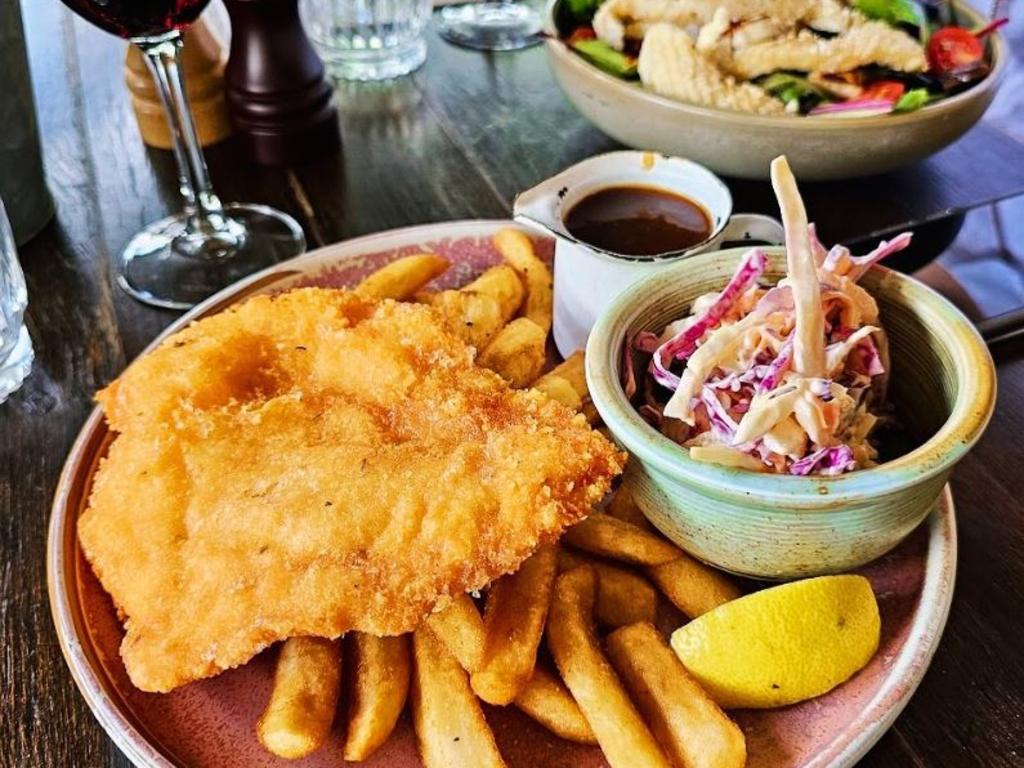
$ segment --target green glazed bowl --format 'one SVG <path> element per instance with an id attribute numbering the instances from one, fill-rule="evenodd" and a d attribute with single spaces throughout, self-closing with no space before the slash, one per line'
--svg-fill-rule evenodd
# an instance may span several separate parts
<path id="1" fill-rule="evenodd" d="M 953 467 L 980 437 L 994 410 L 996 379 L 990 353 L 971 322 L 943 297 L 914 279 L 885 268 L 874 267 L 860 282 L 877 299 L 892 355 L 889 396 L 908 443 L 897 457 L 872 468 L 833 477 L 802 477 L 753 472 L 693 461 L 687 451 L 645 423 L 627 400 L 619 379 L 625 339 L 642 330 L 658 332 L 669 322 L 685 315 L 696 296 L 723 288 L 746 248 L 699 254 L 634 283 L 604 309 L 590 335 L 586 352 L 586 378 L 594 403 L 616 440 L 632 455 L 629 469 L 637 503 L 655 526 L 686 551 L 715 566 L 742 575 L 767 579 L 790 579 L 846 571 L 872 561 L 894 547 L 930 513 Z M 785 274 L 785 256 L 782 248 L 770 248 L 768 278 L 772 283 Z"/>

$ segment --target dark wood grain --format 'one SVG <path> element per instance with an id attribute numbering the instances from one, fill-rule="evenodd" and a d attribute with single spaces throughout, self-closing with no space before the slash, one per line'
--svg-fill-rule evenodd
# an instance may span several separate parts
<path id="1" fill-rule="evenodd" d="M 78 765 L 87 766 L 121 766 L 128 765 L 86 712 L 60 655 L 47 604 L 42 544 L 45 540 L 48 502 L 62 465 L 61 451 L 66 452 L 89 408 L 89 391 L 113 377 L 126 363 L 118 322 L 114 311 L 93 170 L 88 150 L 81 139 L 85 112 L 76 101 L 81 90 L 70 86 L 65 78 L 76 69 L 68 59 L 73 31 L 61 12 L 30 20 L 46 26 L 51 45 L 46 67 L 33 62 L 37 86 L 53 97 L 39 102 L 41 129 L 48 138 L 49 179 L 59 208 L 59 219 L 21 253 L 31 296 L 46 299 L 34 302 L 27 319 L 36 347 L 37 361 L 28 384 L 3 407 L 0 452 L 3 473 L 0 485 L 0 545 L 3 555 L 3 600 L 0 604 L 3 704 L 0 708 L 0 766 Z"/>
<path id="2" fill-rule="evenodd" d="M 455 142 L 424 99 L 420 82 L 427 73 L 419 73 L 394 84 L 339 84 L 337 94 L 343 138 L 342 153 L 313 165 L 293 169 L 293 187 L 300 186 L 309 204 L 315 240 L 324 243 L 399 226 L 462 218 L 503 218 L 509 211 L 503 199 L 476 170 L 470 156 Z"/>
<path id="3" fill-rule="evenodd" d="M 452 135 L 464 144 L 479 169 L 508 201 L 514 194 L 593 154 L 623 148 L 580 117 L 553 83 L 541 48 L 518 54 L 497 54 L 486 56 L 434 40 L 422 79 L 426 100 Z M 810 215 L 827 241 L 855 241 L 904 229 L 1024 192 L 1024 145 L 994 127 L 983 124 L 939 154 L 909 168 L 866 179 L 802 184 Z M 768 183 L 727 178 L 737 210 L 778 215 L 775 199 Z M 981 174 L 978 169 L 993 169 Z"/>
<path id="4" fill-rule="evenodd" d="M 49 617 L 43 556 L 49 505 L 64 457 L 91 407 L 92 393 L 111 379 L 176 315 L 135 304 L 114 287 L 111 277 L 118 250 L 141 225 L 178 208 L 170 155 L 142 147 L 122 82 L 123 43 L 73 19 L 56 0 L 30 0 L 24 7 L 49 182 L 58 206 L 57 220 L 21 252 L 31 295 L 28 322 L 36 344 L 37 364 L 25 387 L 0 408 L 0 766 L 128 766 L 88 712 L 64 664 Z M 581 158 L 618 147 L 575 113 L 553 84 L 540 50 L 490 56 L 459 50 L 432 39 L 427 65 L 416 76 L 388 85 L 345 85 L 338 88 L 344 144 L 339 155 L 293 169 L 261 170 L 247 164 L 231 141 L 207 151 L 212 174 L 221 197 L 271 203 L 297 216 L 315 246 L 385 228 L 457 218 L 507 216 L 514 194 Z M 1024 345 L 999 349 L 1000 398 L 991 429 L 954 478 L 960 524 L 960 571 L 952 616 L 931 670 L 905 712 L 862 763 L 873 768 L 952 766 L 1002 768 L 1024 765 L 1024 659 L 1018 650 L 1024 604 L 1024 527 L 1019 478 L 1024 459 Z M 829 238 L 851 240 L 934 219 L 1024 190 L 1024 149 L 1005 127 L 981 127 L 938 157 L 882 179 L 808 186 L 808 205 Z M 738 209 L 771 211 L 774 205 L 764 184 L 732 182 Z"/>

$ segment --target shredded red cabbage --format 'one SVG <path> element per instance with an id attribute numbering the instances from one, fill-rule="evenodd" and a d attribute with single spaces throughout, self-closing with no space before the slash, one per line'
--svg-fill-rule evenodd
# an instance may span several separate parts
<path id="1" fill-rule="evenodd" d="M 883 374 L 886 370 L 879 351 L 872 338 L 869 336 L 857 344 L 856 349 L 858 370 L 872 377 Z"/>
<path id="2" fill-rule="evenodd" d="M 791 466 L 790 473 L 794 475 L 807 475 L 816 472 L 821 475 L 832 476 L 853 470 L 857 467 L 853 451 L 847 444 L 822 448 L 803 458 L 794 462 Z"/>
<path id="3" fill-rule="evenodd" d="M 738 426 L 720 402 L 713 388 L 705 385 L 702 389 L 700 399 L 706 407 L 709 419 L 713 427 L 731 439 Z"/>
<path id="4" fill-rule="evenodd" d="M 853 112 L 869 111 L 883 113 L 890 111 L 895 102 L 891 100 L 879 99 L 858 99 L 841 102 L 822 104 L 810 110 L 809 115 L 837 114 Z"/>
<path id="5" fill-rule="evenodd" d="M 793 307 L 792 289 L 788 286 L 775 286 L 769 290 L 761 297 L 756 306 L 754 311 L 763 316 L 782 311 L 791 311 Z"/>
<path id="6" fill-rule="evenodd" d="M 761 393 L 769 392 L 777 387 L 783 376 L 789 369 L 792 361 L 793 349 L 793 339 L 791 334 L 784 343 L 775 359 L 769 364 L 768 369 L 758 386 L 757 391 Z"/>
<path id="7" fill-rule="evenodd" d="M 651 354 L 656 350 L 659 345 L 659 337 L 655 334 L 649 331 L 640 331 L 634 336 L 633 347 L 638 351 Z"/>
<path id="8" fill-rule="evenodd" d="M 846 277 L 851 280 L 856 281 L 874 264 L 895 253 L 903 250 L 910 245 L 912 238 L 912 233 L 904 232 L 889 241 L 883 241 L 871 252 L 863 256 L 851 257 L 852 265 L 851 269 L 847 272 Z"/>
<path id="9" fill-rule="evenodd" d="M 850 250 L 844 246 L 836 244 L 830 249 L 823 262 L 822 267 L 825 271 L 834 272 L 839 263 L 845 258 L 852 258 Z"/>
<path id="10" fill-rule="evenodd" d="M 654 352 L 651 363 L 650 372 L 659 382 L 671 389 L 677 389 L 679 385 L 679 377 L 669 371 L 668 366 L 672 360 L 685 360 L 695 351 L 698 342 L 708 330 L 718 324 L 735 303 L 740 296 L 752 287 L 764 272 L 768 264 L 767 254 L 760 248 L 753 248 L 745 254 L 737 269 L 715 301 L 694 323 L 663 344 Z"/>
<path id="11" fill-rule="evenodd" d="M 658 347 L 658 336 L 650 331 L 640 331 L 633 336 L 632 340 L 627 339 L 623 350 L 622 373 L 622 382 L 627 399 L 632 399 L 636 393 L 637 389 L 633 355 L 634 350 L 651 355 Z"/>
<path id="12" fill-rule="evenodd" d="M 636 370 L 624 366 L 623 377 L 642 417 L 670 439 L 685 447 L 720 442 L 748 455 L 759 457 L 770 471 L 800 475 L 837 475 L 857 468 L 862 443 L 869 437 L 855 429 L 866 408 L 864 392 L 886 375 L 885 337 L 847 314 L 848 307 L 861 301 L 850 285 L 879 260 L 908 246 L 912 235 L 903 233 L 862 256 L 853 256 L 843 245 L 825 250 L 813 225 L 807 224 L 820 287 L 825 342 L 834 370 L 813 378 L 792 373 L 794 354 L 794 290 L 792 285 L 756 288 L 767 267 L 767 257 L 761 249 L 748 250 L 722 292 L 700 300 L 705 309 L 664 328 L 660 334 L 638 333 L 629 344 L 632 354 L 651 356 L 646 366 L 639 357 Z M 823 432 L 809 431 L 797 415 L 803 456 L 773 451 L 764 441 L 767 419 L 787 418 L 798 412 L 805 397 L 829 423 Z M 678 391 L 681 379 L 679 362 L 697 371 L 691 406 L 692 421 L 664 417 L 665 390 Z M 727 336 L 698 367 L 691 356 L 732 321 L 740 322 L 745 314 L 754 335 L 742 338 L 742 350 L 722 346 L 736 341 Z M 746 418 L 752 418 L 751 439 L 737 446 L 733 444 Z M 864 466 L 870 466 L 875 455 L 866 443 Z M 757 299 L 752 310 L 745 301 L 749 296 Z M 769 441 L 778 451 L 790 450 Z M 855 344 L 848 340 L 857 332 Z"/>

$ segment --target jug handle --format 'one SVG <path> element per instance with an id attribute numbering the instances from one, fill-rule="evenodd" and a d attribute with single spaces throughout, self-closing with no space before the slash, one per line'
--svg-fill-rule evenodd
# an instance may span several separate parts
<path id="1" fill-rule="evenodd" d="M 785 240 L 783 226 L 778 220 L 770 216 L 758 214 L 739 213 L 732 216 L 727 224 L 717 238 L 718 242 L 751 240 L 773 244 L 783 244 Z"/>

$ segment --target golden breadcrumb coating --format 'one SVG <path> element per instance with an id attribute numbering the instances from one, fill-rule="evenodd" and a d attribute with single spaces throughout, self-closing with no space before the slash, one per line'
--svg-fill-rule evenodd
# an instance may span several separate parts
<path id="1" fill-rule="evenodd" d="M 120 611 L 127 632 L 120 649 L 131 679 L 143 691 L 165 691 L 244 663 L 269 644 L 294 635 L 334 637 L 350 630 L 386 635 L 410 631 L 444 597 L 479 588 L 516 567 L 537 548 L 589 513 L 621 470 L 623 455 L 579 416 L 538 392 L 511 390 L 497 375 L 473 365 L 471 349 L 443 328 L 441 317 L 429 306 L 364 300 L 346 291 L 300 289 L 274 297 L 259 297 L 186 328 L 135 363 L 98 397 L 116 437 L 95 479 L 89 508 L 79 521 L 79 536 L 87 558 Z"/>

